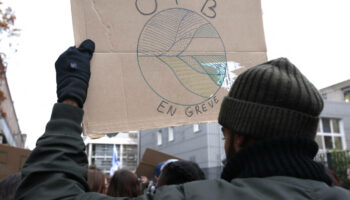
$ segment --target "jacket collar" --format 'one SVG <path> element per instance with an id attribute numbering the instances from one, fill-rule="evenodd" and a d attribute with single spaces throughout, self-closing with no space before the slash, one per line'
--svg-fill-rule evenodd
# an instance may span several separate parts
<path id="1" fill-rule="evenodd" d="M 235 178 L 246 178 L 261 177 L 259 178 L 274 176 L 285 176 L 322 181 L 332 186 L 332 181 L 322 164 L 315 162 L 313 159 L 317 153 L 318 149 L 317 145 L 313 140 L 299 137 L 277 137 L 275 138 L 271 138 L 258 142 L 248 146 L 237 153 L 230 159 L 229 158 L 223 170 L 221 178 L 230 181 Z"/>

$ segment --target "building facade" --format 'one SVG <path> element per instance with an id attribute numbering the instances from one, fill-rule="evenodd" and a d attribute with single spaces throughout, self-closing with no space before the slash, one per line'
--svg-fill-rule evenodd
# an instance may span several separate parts
<path id="1" fill-rule="evenodd" d="M 322 89 L 321 88 L 320 92 L 322 96 L 325 100 L 334 101 L 340 101 L 350 103 L 350 79 L 333 85 Z"/>
<path id="2" fill-rule="evenodd" d="M 328 150 L 334 150 L 332 149 L 341 150 L 350 150 L 350 103 L 324 100 L 324 108 L 321 114 L 321 118 L 319 123 L 317 135 L 316 140 L 319 146 L 320 152 L 325 152 Z"/>
<path id="3" fill-rule="evenodd" d="M 11 146 L 22 148 L 24 148 L 26 137 L 26 135 L 21 133 L 20 127 L 19 126 L 17 117 L 13 103 L 13 102 L 6 77 L 5 75 L 4 78 L 0 80 L 0 97 L 1 101 L 0 106 L 0 144 L 7 144 Z"/>
<path id="4" fill-rule="evenodd" d="M 315 140 L 319 143 L 320 151 L 326 152 L 325 151 L 332 149 L 342 150 L 349 149 L 350 141 L 350 79 L 319 90 L 325 102 L 324 110 L 321 114 L 322 117 L 319 123 L 318 132 L 318 136 Z"/>
<path id="5" fill-rule="evenodd" d="M 84 142 L 86 146 L 86 151 L 89 165 L 94 165 L 102 170 L 105 174 L 109 176 L 109 174 L 112 162 L 114 145 L 116 146 L 118 158 L 119 158 L 119 169 L 124 168 L 135 172 L 138 162 L 138 132 L 132 132 L 130 133 L 126 133 L 108 134 L 101 138 L 97 139 L 92 139 L 84 135 Z"/>
<path id="6" fill-rule="evenodd" d="M 216 123 L 204 123 L 200 124 L 188 125 L 158 129 L 146 130 L 140 131 L 140 156 L 145 152 L 146 148 L 150 148 L 178 157 L 182 159 L 196 162 L 204 172 L 209 179 L 216 178 L 221 173 L 222 167 L 222 160 L 225 158 L 223 137 L 221 133 L 221 127 Z"/>

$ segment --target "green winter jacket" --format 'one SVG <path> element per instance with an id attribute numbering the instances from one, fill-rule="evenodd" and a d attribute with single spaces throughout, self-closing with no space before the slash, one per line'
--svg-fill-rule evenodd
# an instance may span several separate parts
<path id="1" fill-rule="evenodd" d="M 68 105 L 58 103 L 54 105 L 51 119 L 47 124 L 45 134 L 37 141 L 37 145 L 27 160 L 22 170 L 22 182 L 16 193 L 16 200 L 51 200 L 55 199 L 66 200 L 93 200 L 126 199 L 110 197 L 97 193 L 89 192 L 87 181 L 87 169 L 88 165 L 85 150 L 85 146 L 81 137 L 81 126 L 83 111 L 79 108 Z M 163 199 L 170 200 L 174 199 L 209 200 L 217 199 L 224 200 L 241 199 L 260 200 L 266 199 L 273 200 L 301 200 L 305 199 L 320 200 L 345 200 L 350 199 L 350 193 L 339 187 L 330 186 L 323 182 L 318 181 L 301 179 L 284 176 L 273 176 L 265 178 L 238 178 L 234 179 L 230 182 L 223 180 L 210 180 L 193 182 L 177 186 L 166 186 L 159 188 L 154 196 L 148 195 L 141 196 L 135 199 Z"/>

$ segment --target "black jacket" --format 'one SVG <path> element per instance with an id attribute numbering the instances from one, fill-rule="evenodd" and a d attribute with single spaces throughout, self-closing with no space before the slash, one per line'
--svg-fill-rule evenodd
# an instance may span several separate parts
<path id="1" fill-rule="evenodd" d="M 22 170 L 22 182 L 16 193 L 16 200 L 51 200 L 55 199 L 64 200 L 111 200 L 116 198 L 110 197 L 97 193 L 89 192 L 87 181 L 87 170 L 88 164 L 85 152 L 85 147 L 81 135 L 82 130 L 81 126 L 83 111 L 79 108 L 72 106 L 58 103 L 54 106 L 51 118 L 47 125 L 45 133 L 37 142 L 37 146 L 32 152 L 25 164 Z M 328 179 L 322 175 L 318 176 L 303 177 L 302 171 L 288 172 L 280 171 L 275 175 L 276 170 L 268 162 L 270 155 L 276 154 L 262 154 L 261 150 L 247 147 L 246 149 L 239 152 L 237 157 L 229 162 L 225 169 L 230 171 L 224 174 L 226 180 L 222 179 L 205 181 L 198 181 L 176 186 L 164 186 L 159 189 L 154 196 L 148 195 L 141 196 L 136 199 L 164 199 L 168 200 L 177 199 L 209 199 L 211 200 L 216 199 L 225 200 L 240 199 L 260 200 L 264 199 L 275 200 L 289 199 L 292 200 L 314 199 L 321 200 L 343 200 L 350 199 L 350 193 L 342 188 L 332 186 L 327 181 Z M 237 160 L 240 155 L 247 154 L 248 158 L 254 152 L 257 154 L 255 158 L 261 158 L 260 162 L 267 161 L 261 166 L 265 168 L 256 167 L 253 161 L 257 159 L 249 159 L 243 162 L 241 159 Z M 238 161 L 243 165 L 238 168 L 229 167 L 229 165 Z M 292 177 L 295 173 L 299 174 L 302 177 Z M 275 163 L 279 160 L 270 159 Z M 299 164 L 305 166 L 304 161 Z M 271 151 L 277 150 L 271 147 Z M 255 170 L 245 170 L 250 168 Z M 265 174 L 266 171 L 270 173 Z"/>

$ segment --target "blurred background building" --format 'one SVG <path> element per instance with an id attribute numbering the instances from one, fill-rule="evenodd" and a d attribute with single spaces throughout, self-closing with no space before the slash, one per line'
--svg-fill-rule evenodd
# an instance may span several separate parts
<path id="1" fill-rule="evenodd" d="M 331 150 L 349 150 L 350 144 L 350 79 L 345 81 L 338 83 L 322 89 L 320 91 L 325 103 L 323 112 L 321 114 L 321 119 L 319 123 L 318 132 L 316 139 L 320 149 L 320 153 L 325 153 Z"/>
<path id="2" fill-rule="evenodd" d="M 138 162 L 138 132 L 130 132 L 128 133 L 116 133 L 108 134 L 98 139 L 92 139 L 87 136 L 84 136 L 84 142 L 86 146 L 86 150 L 88 158 L 89 165 L 94 165 L 102 170 L 106 174 L 109 176 L 109 174 L 112 162 L 113 152 L 113 146 L 116 145 L 119 161 L 119 168 L 125 168 L 135 172 Z"/>
<path id="3" fill-rule="evenodd" d="M 345 81 L 344 81 L 330 86 L 322 89 L 321 88 L 320 92 L 322 96 L 325 100 L 334 101 L 345 102 L 350 103 L 350 79 Z"/>
<path id="4" fill-rule="evenodd" d="M 17 116 L 14 107 L 6 76 L 3 76 L 5 77 L 1 79 L 0 84 L 0 97 L 1 101 L 0 108 L 0 144 L 7 144 L 11 146 L 17 147 L 24 148 L 25 143 L 26 139 L 26 134 L 22 134 L 19 126 Z"/>
<path id="5" fill-rule="evenodd" d="M 222 161 L 224 158 L 224 143 L 220 125 L 216 123 L 204 123 L 200 124 L 196 124 L 165 128 L 140 131 L 140 156 L 145 152 L 146 148 L 150 148 L 178 157 L 182 159 L 196 162 L 204 172 L 209 179 L 217 178 L 222 169 Z"/>

